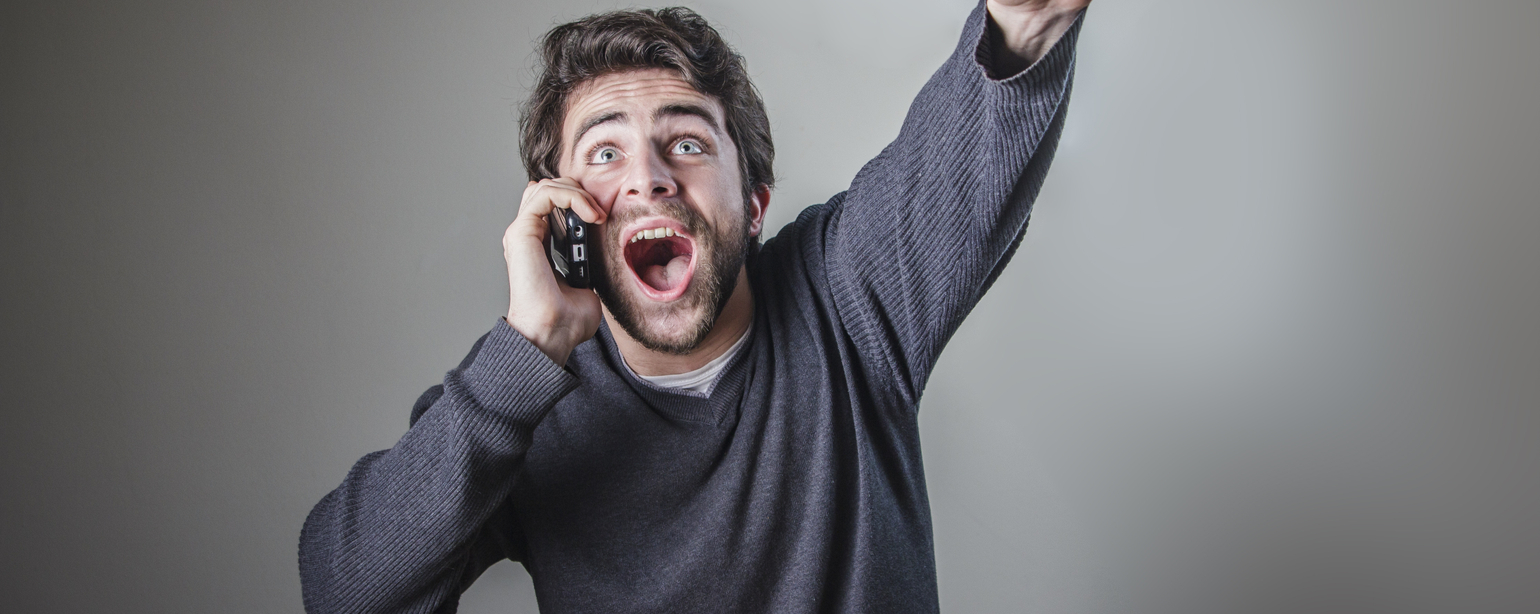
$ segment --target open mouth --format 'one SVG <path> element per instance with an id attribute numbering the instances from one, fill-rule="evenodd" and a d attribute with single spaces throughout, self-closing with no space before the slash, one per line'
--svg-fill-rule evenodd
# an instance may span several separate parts
<path id="1" fill-rule="evenodd" d="M 644 294 L 655 300 L 665 301 L 676 299 L 685 292 L 693 275 L 694 265 L 694 245 L 691 239 L 671 226 L 661 226 L 637 231 L 630 237 L 623 251 L 626 264 L 632 272 Z"/>

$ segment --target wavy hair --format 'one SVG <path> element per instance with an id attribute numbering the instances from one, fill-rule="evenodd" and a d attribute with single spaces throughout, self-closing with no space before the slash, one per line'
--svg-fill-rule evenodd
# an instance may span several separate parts
<path id="1" fill-rule="evenodd" d="M 562 142 L 561 130 L 569 97 L 583 83 L 600 76 L 628 70 L 658 68 L 672 70 L 697 91 L 717 99 L 723 106 L 727 133 L 737 148 L 743 196 L 746 205 L 758 186 L 772 187 L 774 149 L 764 103 L 749 78 L 742 59 L 700 15 L 687 8 L 676 7 L 654 10 L 630 10 L 598 14 L 555 27 L 542 39 L 542 70 L 532 94 L 522 109 L 520 120 L 522 158 L 530 180 L 558 177 Z"/>

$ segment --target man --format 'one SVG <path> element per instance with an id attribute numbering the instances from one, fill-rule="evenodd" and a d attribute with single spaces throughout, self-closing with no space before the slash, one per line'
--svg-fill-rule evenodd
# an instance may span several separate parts
<path id="1" fill-rule="evenodd" d="M 897 139 L 862 170 L 847 191 L 805 211 L 768 243 L 757 242 L 771 194 L 773 152 L 766 115 L 737 55 L 697 15 L 682 9 L 605 14 L 558 27 L 544 40 L 545 71 L 525 111 L 522 155 L 532 179 L 503 241 L 511 289 L 509 313 L 413 408 L 411 428 L 392 449 L 367 455 L 312 512 L 302 533 L 300 560 L 306 607 L 315 612 L 447 612 L 485 568 L 506 557 L 525 564 L 544 612 L 934 612 L 938 607 L 931 525 L 919 450 L 916 410 L 927 376 L 949 336 L 1003 268 L 1020 239 L 1063 123 L 1080 16 L 1090 0 L 988 0 L 972 13 L 957 50 L 919 94 Z M 543 252 L 546 214 L 567 207 L 596 227 L 596 292 L 568 287 L 554 275 Z"/>

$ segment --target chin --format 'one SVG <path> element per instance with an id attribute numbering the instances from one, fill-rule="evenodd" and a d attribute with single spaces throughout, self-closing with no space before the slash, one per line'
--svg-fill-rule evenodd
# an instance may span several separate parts
<path id="1" fill-rule="evenodd" d="M 656 301 L 635 287 L 628 287 L 637 282 L 623 271 L 621 275 L 604 275 L 601 282 L 595 284 L 595 289 L 614 320 L 627 335 L 649 350 L 676 355 L 688 354 L 696 348 L 711 331 L 725 301 L 718 301 L 716 283 L 704 283 L 699 287 L 689 287 L 679 298 L 665 302 Z"/>
<path id="2" fill-rule="evenodd" d="M 641 310 L 641 317 L 629 322 L 617 316 L 617 320 L 631 337 L 644 347 L 653 351 L 678 355 L 690 354 L 700 344 L 713 328 L 718 313 L 704 309 L 702 305 L 670 305 Z"/>

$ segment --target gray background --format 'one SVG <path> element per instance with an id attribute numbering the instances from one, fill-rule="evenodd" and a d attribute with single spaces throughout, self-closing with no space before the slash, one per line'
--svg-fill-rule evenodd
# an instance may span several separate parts
<path id="1" fill-rule="evenodd" d="M 1087 23 L 1070 121 L 1026 243 L 1003 278 L 956 337 L 927 390 L 922 417 L 943 607 L 955 612 L 1540 612 L 1540 281 L 1540 2 L 1100 0 Z M 0 609 L 15 612 L 298 612 L 296 540 L 305 513 L 363 453 L 392 445 L 413 403 L 507 307 L 499 240 L 521 189 L 514 108 L 530 81 L 532 39 L 558 21 L 618 5 L 601 2 L 5 2 L 0 16 L 0 480 Z M 774 121 L 782 181 L 769 210 L 773 229 L 838 190 L 896 131 L 908 101 L 952 47 L 971 2 L 697 2 L 746 56 Z M 502 563 L 466 596 L 464 612 L 532 612 L 534 599 L 521 566 Z"/>

